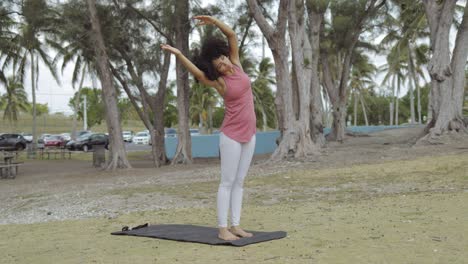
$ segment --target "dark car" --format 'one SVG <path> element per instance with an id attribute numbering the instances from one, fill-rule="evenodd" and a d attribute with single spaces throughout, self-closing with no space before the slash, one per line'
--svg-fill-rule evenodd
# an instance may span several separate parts
<path id="1" fill-rule="evenodd" d="M 22 135 L 18 134 L 10 134 L 6 133 L 4 134 L 0 134 L 0 150 L 11 150 L 20 151 L 26 148 L 27 142 L 25 138 Z"/>
<path id="2" fill-rule="evenodd" d="M 86 152 L 94 148 L 92 147 L 98 145 L 103 145 L 106 149 L 108 148 L 109 140 L 107 135 L 102 133 L 94 133 L 92 134 L 87 134 L 83 135 L 80 137 L 78 137 L 76 141 L 70 141 L 66 144 L 66 148 L 70 150 L 82 150 Z"/>

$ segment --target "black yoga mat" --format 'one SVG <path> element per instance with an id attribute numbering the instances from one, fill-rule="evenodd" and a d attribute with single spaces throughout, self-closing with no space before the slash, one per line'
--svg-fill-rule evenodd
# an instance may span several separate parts
<path id="1" fill-rule="evenodd" d="M 287 233 L 283 231 L 267 232 L 247 231 L 253 233 L 253 237 L 247 238 L 243 238 L 233 241 L 228 241 L 222 240 L 217 237 L 218 233 L 218 228 L 190 225 L 173 224 L 159 225 L 146 225 L 146 224 L 128 230 L 116 232 L 110 233 L 113 235 L 121 235 L 136 236 L 156 238 L 178 241 L 200 243 L 214 245 L 220 245 L 243 246 L 247 245 L 271 240 L 280 239 L 286 237 Z"/>

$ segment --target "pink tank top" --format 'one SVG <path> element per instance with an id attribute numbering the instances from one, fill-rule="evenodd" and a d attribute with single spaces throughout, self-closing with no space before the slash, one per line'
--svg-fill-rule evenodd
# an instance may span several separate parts
<path id="1" fill-rule="evenodd" d="M 249 142 L 254 134 L 256 133 L 256 117 L 254 109 L 253 96 L 249 77 L 243 71 L 239 66 L 234 65 L 234 73 L 230 75 L 226 75 L 222 77 L 224 79 L 226 86 L 226 90 L 224 96 L 225 111 L 224 118 L 220 131 L 230 138 L 238 142 L 243 143 Z"/>

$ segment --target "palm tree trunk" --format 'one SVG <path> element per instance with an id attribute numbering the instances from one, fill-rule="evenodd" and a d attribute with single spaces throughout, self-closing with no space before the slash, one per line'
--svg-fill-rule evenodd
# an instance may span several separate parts
<path id="1" fill-rule="evenodd" d="M 358 96 L 356 90 L 354 90 L 354 121 L 353 119 L 354 126 L 357 126 L 357 111 L 358 99 L 357 101 L 358 97 L 357 99 Z"/>
<path id="2" fill-rule="evenodd" d="M 395 98 L 396 102 L 395 107 L 395 125 L 399 126 L 399 99 L 400 85 L 400 79 L 398 76 L 397 81 L 397 92 Z"/>
<path id="3" fill-rule="evenodd" d="M 35 76 L 35 60 L 34 55 L 31 51 L 30 53 L 31 59 L 31 79 L 32 99 L 32 114 L 33 118 L 32 131 L 33 140 L 32 141 L 33 151 L 35 152 L 37 145 L 37 130 L 36 132 L 37 127 L 36 106 L 36 97 Z"/>
<path id="4" fill-rule="evenodd" d="M 417 105 L 418 119 L 418 123 L 421 124 L 422 124 L 423 120 L 422 119 L 422 112 L 421 101 L 421 97 L 420 86 L 419 86 L 416 81 L 417 98 Z"/>
<path id="5" fill-rule="evenodd" d="M 414 95 L 414 90 L 417 86 L 416 82 L 417 83 L 413 60 L 411 47 L 412 46 L 408 45 L 408 55 L 409 63 L 408 63 L 411 76 L 410 80 L 408 82 L 410 97 L 410 111 L 411 119 L 410 124 L 414 124 L 416 119 L 415 114 Z M 414 87 L 411 84 L 411 79 L 413 80 L 414 86 Z"/>
<path id="6" fill-rule="evenodd" d="M 213 122 L 213 107 L 211 103 L 208 107 L 208 129 L 207 133 L 210 134 L 212 134 Z"/>
<path id="7" fill-rule="evenodd" d="M 390 102 L 389 106 L 390 120 L 390 124 L 388 125 L 392 126 L 393 125 L 393 121 L 394 107 L 394 102 Z"/>
<path id="8" fill-rule="evenodd" d="M 361 93 L 360 92 L 359 96 L 362 108 L 364 118 L 365 122 L 365 125 L 368 126 L 369 126 L 369 125 L 366 109 L 365 102 L 363 97 Z"/>
<path id="9" fill-rule="evenodd" d="M 267 116 L 263 105 L 259 106 L 261 107 L 262 119 L 262 130 L 265 131 L 267 130 Z"/>
<path id="10" fill-rule="evenodd" d="M 76 140 L 76 135 L 77 119 L 79 107 L 80 98 L 83 84 L 84 80 L 85 72 L 85 68 L 83 68 L 80 83 L 78 88 L 77 95 L 74 101 L 74 112 L 72 126 L 72 131 L 71 136 L 72 140 Z"/>

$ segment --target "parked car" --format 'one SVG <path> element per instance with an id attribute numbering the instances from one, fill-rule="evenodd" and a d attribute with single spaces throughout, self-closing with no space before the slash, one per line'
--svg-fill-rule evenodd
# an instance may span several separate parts
<path id="1" fill-rule="evenodd" d="M 189 129 L 190 134 L 191 136 L 195 136 L 200 135 L 199 132 L 199 130 L 197 129 Z"/>
<path id="2" fill-rule="evenodd" d="M 52 134 L 41 134 L 37 141 L 37 148 L 42 149 L 45 147 L 44 143 L 44 139 L 50 136 Z"/>
<path id="3" fill-rule="evenodd" d="M 25 138 L 22 135 L 18 134 L 13 134 L 3 133 L 5 134 L 0 134 L 0 150 L 11 150 L 20 151 L 26 148 L 27 142 Z"/>
<path id="4" fill-rule="evenodd" d="M 64 133 L 60 134 L 63 138 L 65 142 L 66 143 L 71 140 L 71 136 L 70 133 Z"/>
<path id="5" fill-rule="evenodd" d="M 92 134 L 92 131 L 87 130 L 84 130 L 76 132 L 76 136 L 77 138 L 87 134 Z"/>
<path id="6" fill-rule="evenodd" d="M 70 150 L 82 150 L 85 152 L 87 152 L 97 145 L 103 145 L 106 149 L 108 148 L 109 140 L 108 136 L 102 133 L 94 133 L 90 134 L 85 134 L 80 137 L 75 141 L 70 141 L 66 144 L 66 148 Z"/>
<path id="7" fill-rule="evenodd" d="M 122 135 L 123 137 L 124 142 L 132 142 L 133 138 L 133 131 L 123 131 Z"/>
<path id="8" fill-rule="evenodd" d="M 150 142 L 150 136 L 148 132 L 144 131 L 140 132 L 138 132 L 133 138 L 133 143 L 138 144 L 143 144 L 148 145 Z"/>
<path id="9" fill-rule="evenodd" d="M 65 147 L 66 143 L 66 142 L 63 136 L 61 135 L 51 135 L 43 139 L 44 143 L 44 147 L 56 147 L 61 148 Z"/>
<path id="10" fill-rule="evenodd" d="M 175 137 L 177 136 L 177 132 L 176 129 L 172 128 L 166 128 L 165 131 L 165 137 Z"/>
<path id="11" fill-rule="evenodd" d="M 31 133 L 21 133 L 21 134 L 25 139 L 27 142 L 27 143 L 31 143 L 33 139 L 33 137 Z"/>

